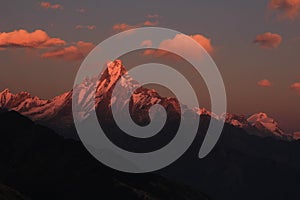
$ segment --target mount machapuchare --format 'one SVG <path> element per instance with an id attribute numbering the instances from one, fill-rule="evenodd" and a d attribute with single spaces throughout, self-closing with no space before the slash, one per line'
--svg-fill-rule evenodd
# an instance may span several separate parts
<path id="1" fill-rule="evenodd" d="M 65 93 L 50 100 L 42 100 L 27 93 L 11 94 L 8 89 L 0 93 L 0 170 L 0 183 L 5 185 L 33 199 L 90 199 L 97 195 L 119 199 L 208 199 L 202 193 L 210 199 L 217 200 L 229 199 L 234 200 L 263 200 L 267 199 L 278 200 L 284 199 L 289 200 L 300 199 L 299 191 L 300 185 L 300 141 L 294 140 L 292 136 L 283 132 L 275 121 L 264 113 L 260 113 L 247 117 L 227 113 L 219 116 L 203 108 L 196 108 L 190 109 L 179 103 L 176 99 L 161 97 L 156 91 L 142 87 L 128 76 L 120 60 L 108 63 L 107 69 L 101 74 L 100 78 L 88 78 L 69 92 Z M 169 166 L 156 172 L 140 175 L 117 172 L 104 166 L 90 155 L 81 143 L 75 140 L 64 137 L 76 137 L 72 114 L 72 100 L 76 102 L 85 108 L 85 112 L 74 112 L 83 123 L 89 119 L 91 111 L 96 103 L 96 110 L 99 122 L 109 124 L 110 131 L 107 135 L 115 144 L 126 150 L 137 152 L 148 152 L 159 148 L 172 139 L 173 135 L 169 135 L 170 131 L 176 133 L 177 121 L 181 117 L 191 120 L 197 115 L 201 115 L 198 133 L 191 147 L 176 161 Z M 136 123 L 143 125 L 149 121 L 148 110 L 154 103 L 160 103 L 167 111 L 166 131 L 158 139 L 144 142 L 133 140 L 124 136 L 113 138 L 119 131 L 112 127 L 110 104 L 115 104 L 117 109 L 121 110 L 129 105 L 131 116 Z M 210 120 L 222 120 L 226 122 L 220 138 L 213 150 L 204 159 L 198 159 L 199 150 L 208 127 Z M 115 85 L 120 80 L 120 89 L 137 88 L 129 100 L 124 92 L 111 93 Z M 201 193 L 198 193 L 188 187 L 176 184 L 167 180 L 191 186 Z M 78 99 L 72 99 L 73 92 L 77 93 Z M 47 127 L 52 128 L 63 136 L 59 136 Z M 128 146 L 123 146 L 123 142 Z"/>
<path id="2" fill-rule="evenodd" d="M 122 110 L 129 104 L 130 112 L 133 119 L 136 123 L 141 125 L 149 123 L 149 108 L 156 103 L 160 104 L 166 109 L 169 120 L 175 120 L 181 117 L 192 114 L 204 115 L 208 115 L 218 120 L 222 120 L 234 126 L 244 129 L 250 134 L 257 135 L 261 137 L 272 137 L 285 140 L 292 140 L 296 138 L 291 134 L 286 133 L 279 128 L 278 124 L 274 119 L 270 118 L 264 113 L 258 113 L 253 115 L 248 118 L 241 116 L 227 113 L 220 116 L 214 114 L 203 108 L 196 108 L 190 109 L 186 106 L 180 103 L 174 98 L 166 98 L 161 96 L 154 90 L 141 87 L 136 81 L 129 77 L 125 68 L 120 60 L 108 63 L 106 68 L 100 77 L 86 78 L 82 83 L 77 85 L 74 89 L 50 100 L 43 100 L 37 97 L 32 97 L 28 92 L 21 92 L 17 94 L 12 94 L 7 88 L 0 93 L 0 108 L 6 110 L 14 110 L 36 122 L 46 125 L 65 137 L 76 137 L 72 113 L 72 94 L 76 93 L 79 98 L 75 102 L 82 107 L 85 112 L 74 110 L 75 114 L 83 121 L 89 117 L 91 111 L 96 107 L 98 118 L 101 118 L 104 123 L 110 122 L 112 118 L 110 109 L 113 103 L 117 109 Z M 124 92 L 134 88 L 135 90 L 130 99 Z M 119 88 L 113 97 L 112 92 L 118 81 L 120 81 Z M 183 113 L 180 112 L 180 107 L 182 107 Z M 95 89 L 95 82 L 96 84 L 96 92 Z"/>

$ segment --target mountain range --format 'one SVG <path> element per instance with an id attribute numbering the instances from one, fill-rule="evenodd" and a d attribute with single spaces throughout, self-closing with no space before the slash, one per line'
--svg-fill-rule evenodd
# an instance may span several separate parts
<path id="1" fill-rule="evenodd" d="M 281 130 L 276 121 L 264 113 L 258 113 L 247 117 L 228 113 L 219 116 L 203 108 L 189 108 L 181 104 L 174 98 L 162 97 L 154 90 L 142 87 L 135 81 L 129 77 L 120 60 L 108 63 L 106 70 L 98 77 L 87 78 L 72 90 L 50 100 L 43 100 L 24 92 L 13 94 L 5 89 L 0 95 L 0 191 L 7 196 L 13 195 L 14 199 L 68 199 L 80 199 L 100 197 L 111 197 L 111 199 L 143 199 L 147 200 L 166 199 L 204 199 L 221 200 L 225 199 L 240 200 L 257 199 L 290 200 L 299 199 L 300 161 L 299 156 L 300 146 L 296 136 L 300 134 L 288 134 Z M 89 119 L 91 111 L 95 105 L 99 121 L 106 124 L 112 134 L 107 136 L 120 146 L 119 141 L 129 144 L 129 150 L 138 151 L 148 150 L 148 146 L 160 147 L 160 140 L 152 143 L 139 143 L 140 146 L 131 144 L 131 139 L 120 137 L 112 121 L 110 107 L 113 103 L 120 111 L 129 105 L 131 116 L 135 122 L 142 125 L 148 123 L 150 119 L 148 113 L 150 107 L 156 103 L 160 104 L 166 109 L 168 118 L 166 124 L 167 128 L 176 132 L 178 118 L 192 120 L 194 115 L 201 115 L 198 133 L 193 143 L 183 156 L 169 166 L 154 173 L 140 174 L 129 174 L 115 171 L 101 164 L 91 156 L 77 139 L 72 113 L 72 96 L 75 91 L 79 95 L 75 101 L 83 107 L 85 112 L 74 111 L 78 118 L 84 122 Z M 198 158 L 199 149 L 211 120 L 222 121 L 226 122 L 220 139 L 210 154 L 202 159 Z M 132 88 L 136 89 L 132 97 L 128 100 L 123 92 L 115 93 L 111 92 L 119 79 L 121 88 Z M 164 142 L 171 137 L 166 134 L 158 138 Z M 169 129 L 163 129 L 162 133 L 169 133 Z M 96 81 L 96 92 L 93 86 Z M 184 113 L 179 112 L 181 107 Z"/>
<path id="2" fill-rule="evenodd" d="M 17 94 L 12 94 L 7 88 L 0 93 L 0 108 L 4 109 L 17 111 L 23 115 L 28 117 L 32 120 L 48 126 L 66 137 L 74 137 L 74 130 L 72 111 L 72 94 L 76 92 L 78 96 L 77 103 L 83 107 L 85 112 L 76 112 L 80 119 L 85 120 L 95 105 L 102 115 L 106 115 L 111 104 L 115 104 L 117 108 L 121 110 L 130 102 L 130 112 L 137 123 L 143 124 L 149 121 L 148 111 L 151 106 L 157 103 L 162 105 L 170 112 L 180 114 L 180 105 L 184 108 L 184 112 L 188 111 L 192 111 L 197 114 L 202 115 L 208 115 L 218 120 L 221 120 L 234 126 L 242 128 L 250 134 L 257 135 L 261 137 L 272 137 L 285 140 L 293 140 L 299 138 L 297 132 L 291 134 L 285 132 L 281 129 L 276 121 L 263 112 L 254 114 L 247 117 L 244 115 L 237 115 L 229 113 L 225 113 L 220 116 L 214 114 L 204 108 L 196 108 L 190 109 L 186 106 L 181 104 L 174 98 L 166 98 L 161 96 L 154 90 L 141 87 L 136 81 L 129 77 L 125 68 L 120 60 L 107 63 L 107 69 L 98 77 L 86 78 L 82 83 L 78 85 L 72 90 L 55 97 L 49 100 L 43 100 L 36 96 L 32 97 L 28 92 L 21 92 Z M 136 89 L 130 100 L 122 91 L 122 89 L 132 89 Z M 118 80 L 120 83 L 118 91 L 113 97 L 112 92 Z M 94 83 L 96 83 L 96 91 L 94 91 Z"/>

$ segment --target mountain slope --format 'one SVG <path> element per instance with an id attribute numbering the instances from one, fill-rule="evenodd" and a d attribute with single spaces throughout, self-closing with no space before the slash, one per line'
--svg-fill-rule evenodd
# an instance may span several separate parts
<path id="1" fill-rule="evenodd" d="M 227 123 L 224 128 L 220 139 L 210 154 L 203 159 L 198 159 L 198 153 L 203 139 L 201 134 L 198 135 L 191 147 L 181 158 L 171 165 L 160 172 L 164 175 L 173 179 L 184 182 L 200 189 L 212 199 L 217 200 L 227 199 L 236 200 L 254 200 L 252 199 L 261 200 L 269 199 L 276 200 L 292 200 L 300 198 L 298 191 L 300 187 L 300 159 L 299 155 L 300 149 L 300 141 L 290 141 L 278 140 L 272 137 L 266 138 L 262 138 L 255 135 L 249 135 L 244 129 L 238 128 Z M 199 133 L 205 132 L 208 126 L 209 119 L 202 120 Z"/>
<path id="2" fill-rule="evenodd" d="M 0 184 L 0 200 L 30 200 L 19 193 L 19 192 L 12 189 L 4 185 Z"/>
<path id="3" fill-rule="evenodd" d="M 68 139 L 64 139 L 45 127 L 36 124 L 15 112 L 11 111 L 0 114 L 0 125 L 1 129 L 0 140 L 0 180 L 5 184 L 9 185 L 33 199 L 55 200 L 108 198 L 111 199 L 153 199 L 157 200 L 174 199 L 206 199 L 203 195 L 185 186 L 173 183 L 158 175 L 152 174 L 128 174 L 115 171 L 102 165 L 87 152 L 81 143 Z"/>

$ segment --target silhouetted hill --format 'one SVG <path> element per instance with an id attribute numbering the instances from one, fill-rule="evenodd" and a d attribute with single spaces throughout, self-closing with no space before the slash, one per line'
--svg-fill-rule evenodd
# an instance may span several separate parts
<path id="1" fill-rule="evenodd" d="M 4 185 L 0 184 L 0 200 L 29 200 L 29 199 L 25 197 L 17 191 L 14 190 Z"/>
<path id="2" fill-rule="evenodd" d="M 202 139 L 202 136 L 198 134 L 191 148 L 178 160 L 170 166 L 162 170 L 161 173 L 170 178 L 184 182 L 200 189 L 212 199 L 217 200 L 227 199 L 246 200 L 263 200 L 268 199 L 277 200 L 288 200 L 300 199 L 300 195 L 299 191 L 300 185 L 300 141 L 287 141 L 277 140 L 273 138 L 263 138 L 256 136 L 247 134 L 245 130 L 237 128 L 226 123 L 220 139 L 211 153 L 203 159 L 198 159 L 198 154 Z M 202 118 L 200 132 L 205 132 L 209 121 Z"/>
<path id="3" fill-rule="evenodd" d="M 173 183 L 162 177 L 153 173 L 143 174 L 130 174 L 118 172 L 102 165 L 87 152 L 81 143 L 71 140 L 67 140 L 59 136 L 49 129 L 45 127 L 38 125 L 16 112 L 13 111 L 0 114 L 0 125 L 1 129 L 0 140 L 0 182 L 14 188 L 32 199 L 54 200 L 79 199 L 163 199 L 206 199 L 203 195 L 193 190 L 188 187 Z"/>

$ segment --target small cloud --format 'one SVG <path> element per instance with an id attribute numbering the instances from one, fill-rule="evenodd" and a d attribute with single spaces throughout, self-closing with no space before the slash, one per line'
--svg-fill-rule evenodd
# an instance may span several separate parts
<path id="1" fill-rule="evenodd" d="M 258 86 L 263 87 L 271 87 L 272 85 L 272 84 L 269 80 L 265 79 L 258 81 L 257 84 Z"/>
<path id="2" fill-rule="evenodd" d="M 87 10 L 84 8 L 80 8 L 76 10 L 77 12 L 81 13 L 85 13 Z"/>
<path id="3" fill-rule="evenodd" d="M 97 27 L 94 25 L 85 25 L 87 26 L 80 25 L 76 25 L 75 28 L 78 29 L 84 29 L 93 30 Z"/>
<path id="4" fill-rule="evenodd" d="M 51 9 L 62 10 L 63 8 L 63 6 L 59 4 L 52 4 L 48 2 L 42 2 L 41 1 L 40 6 L 46 9 Z"/>
<path id="5" fill-rule="evenodd" d="M 93 49 L 95 45 L 91 43 L 87 42 L 79 41 L 74 45 L 67 47 L 61 48 L 42 54 L 41 58 L 47 58 L 58 59 L 68 61 L 76 61 L 84 59 L 87 54 Z"/>
<path id="6" fill-rule="evenodd" d="M 282 42 L 282 36 L 278 34 L 267 32 L 256 36 L 254 43 L 258 43 L 262 48 L 269 48 L 267 49 L 277 48 Z"/>
<path id="7" fill-rule="evenodd" d="M 113 26 L 113 30 L 118 31 L 124 31 L 129 30 L 134 28 L 138 28 L 136 26 L 127 24 L 125 23 L 118 23 L 120 24 L 116 24 Z"/>
<path id="8" fill-rule="evenodd" d="M 159 24 L 159 20 L 157 20 L 161 17 L 157 14 L 149 14 L 145 17 L 149 20 L 147 20 L 143 23 L 145 27 L 146 26 L 157 26 Z"/>
<path id="9" fill-rule="evenodd" d="M 146 18 L 149 19 L 143 22 L 132 25 L 125 23 L 119 23 L 114 25 L 113 28 L 114 31 L 118 31 L 119 32 L 128 30 L 145 26 L 157 26 L 159 24 L 158 17 L 159 19 L 159 15 L 147 15 Z"/>
<path id="10" fill-rule="evenodd" d="M 191 57 L 198 56 L 198 52 L 191 52 L 189 47 L 187 44 L 186 46 L 188 38 L 183 34 L 178 34 L 172 39 L 165 40 L 160 43 L 159 48 L 168 49 L 179 52 L 183 52 L 189 54 Z M 199 34 L 189 36 L 193 39 L 205 49 L 210 54 L 214 52 L 214 48 L 212 44 L 211 43 L 211 39 Z M 158 50 L 148 49 L 149 50 L 145 50 L 143 54 L 146 55 L 162 56 L 168 53 L 168 52 L 162 50 Z"/>
<path id="11" fill-rule="evenodd" d="M 300 12 L 300 0 L 270 0 L 269 5 L 268 4 L 269 9 L 273 10 L 278 12 L 278 17 L 281 19 L 288 19 L 293 20 L 298 17 L 298 16 Z"/>
<path id="12" fill-rule="evenodd" d="M 158 20 L 154 21 L 150 21 L 148 20 L 144 22 L 143 25 L 146 26 L 157 26 L 159 24 Z"/>
<path id="13" fill-rule="evenodd" d="M 152 45 L 152 41 L 150 40 L 146 40 L 142 42 L 141 45 L 143 47 L 151 47 Z"/>
<path id="14" fill-rule="evenodd" d="M 211 39 L 199 34 L 195 34 L 197 35 L 191 35 L 190 37 L 193 39 L 203 47 L 208 53 L 212 53 L 214 52 L 214 48 L 211 43 Z"/>
<path id="15" fill-rule="evenodd" d="M 292 83 L 294 84 L 290 85 L 290 89 L 296 91 L 296 92 L 300 92 L 300 82 L 295 82 L 297 83 Z"/>
<path id="16" fill-rule="evenodd" d="M 4 32 L 0 33 L 0 47 L 3 48 L 15 47 L 22 48 L 40 48 L 53 47 L 65 45 L 66 43 L 65 41 L 59 38 L 51 38 L 45 31 L 41 30 L 36 30 L 32 32 L 31 33 L 25 30 L 21 29 L 19 30 L 15 30 L 11 32 Z"/>

